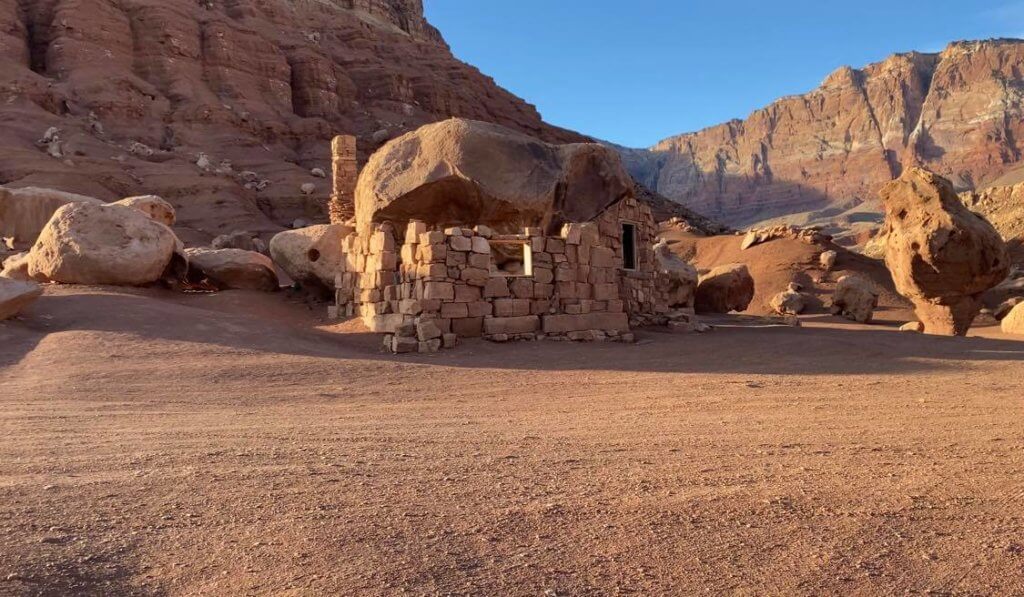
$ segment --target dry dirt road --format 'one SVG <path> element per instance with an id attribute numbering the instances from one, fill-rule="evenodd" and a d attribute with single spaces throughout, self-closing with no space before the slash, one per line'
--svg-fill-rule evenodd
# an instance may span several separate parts
<path id="1" fill-rule="evenodd" d="M 0 595 L 356 595 L 863 594 L 1022 594 L 1024 581 L 1024 344 L 989 332 L 969 339 L 932 338 L 826 320 L 801 328 L 725 327 L 699 337 L 641 332 L 639 345 L 540 343 L 508 346 L 473 342 L 441 355 L 400 358 L 377 353 L 377 337 L 318 326 L 312 313 L 278 296 L 235 294 L 183 297 L 149 291 L 53 288 L 19 320 L 0 324 Z"/>

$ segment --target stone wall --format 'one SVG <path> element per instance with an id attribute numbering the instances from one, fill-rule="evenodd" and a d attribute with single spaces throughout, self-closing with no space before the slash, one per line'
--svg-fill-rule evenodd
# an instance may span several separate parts
<path id="1" fill-rule="evenodd" d="M 424 222 L 412 221 L 399 232 L 388 223 L 375 225 L 368 236 L 352 235 L 345 239 L 346 265 L 337 278 L 339 314 L 359 315 L 371 330 L 386 334 L 385 345 L 395 352 L 428 352 L 454 345 L 458 337 L 480 337 L 499 342 L 518 340 L 632 340 L 631 325 L 645 325 L 666 311 L 667 288 L 656 273 L 653 246 L 656 229 L 648 207 L 629 197 L 611 207 L 593 222 L 565 224 L 558 236 L 544 236 L 540 229 L 529 228 L 516 235 L 499 235 L 484 226 L 428 230 Z M 523 271 L 512 273 L 499 271 L 491 247 L 501 244 L 514 254 L 523 245 Z M 637 269 L 623 270 L 622 222 L 635 225 Z"/>
<path id="2" fill-rule="evenodd" d="M 328 204 L 328 210 L 331 223 L 346 223 L 354 217 L 354 194 L 358 176 L 357 151 L 357 142 L 356 137 L 347 135 L 340 135 L 333 138 L 331 146 L 332 158 L 333 191 Z"/>

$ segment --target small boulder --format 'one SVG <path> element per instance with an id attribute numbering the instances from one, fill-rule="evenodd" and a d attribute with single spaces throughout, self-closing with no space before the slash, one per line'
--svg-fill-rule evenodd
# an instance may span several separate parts
<path id="1" fill-rule="evenodd" d="M 669 308 L 693 307 L 698 280 L 698 273 L 695 267 L 680 258 L 671 251 L 666 242 L 662 241 L 654 246 L 657 262 L 658 272 L 667 278 L 668 298 L 668 304 Z"/>
<path id="2" fill-rule="evenodd" d="M 42 288 L 34 282 L 18 280 L 4 277 L 0 277 L 0 320 L 6 320 L 16 315 L 24 308 L 36 300 L 42 293 Z"/>
<path id="3" fill-rule="evenodd" d="M 272 259 L 294 280 L 300 283 L 309 284 L 333 290 L 335 274 L 343 270 L 344 254 L 342 244 L 343 239 L 355 230 L 351 227 L 339 224 L 311 226 L 295 230 L 289 230 L 279 233 L 272 238 L 269 246 Z"/>
<path id="4" fill-rule="evenodd" d="M 1024 303 L 1020 303 L 1013 307 L 1009 314 L 1004 317 L 1001 322 L 1001 328 L 1002 332 L 1007 334 L 1024 336 Z"/>
<path id="5" fill-rule="evenodd" d="M 789 289 L 776 295 L 771 299 L 769 304 L 775 313 L 782 315 L 798 315 L 806 310 L 808 301 L 806 295 L 793 289 Z"/>
<path id="6" fill-rule="evenodd" d="M 273 263 L 268 257 L 256 252 L 237 249 L 218 249 L 190 248 L 185 251 L 189 264 L 190 275 L 195 278 L 205 278 L 220 289 L 237 289 L 267 291 L 274 291 L 280 287 Z"/>
<path id="7" fill-rule="evenodd" d="M 910 168 L 898 179 L 886 185 L 881 192 L 886 214 L 885 226 L 880 235 L 886 238 L 885 262 L 892 275 L 897 290 L 914 304 L 917 317 L 925 326 L 926 333 L 945 335 L 965 335 L 980 309 L 980 295 L 1006 278 L 1009 271 L 1009 256 L 1004 242 L 993 226 L 981 216 L 967 209 L 948 180 L 920 168 Z"/>
<path id="8" fill-rule="evenodd" d="M 305 183 L 301 185 L 300 190 L 304 195 L 313 195 L 316 191 L 316 185 L 312 183 Z"/>
<path id="9" fill-rule="evenodd" d="M 838 253 L 833 250 L 828 250 L 821 253 L 819 257 L 820 266 L 824 271 L 829 272 L 833 269 L 838 258 Z"/>
<path id="10" fill-rule="evenodd" d="M 261 253 L 265 253 L 266 245 L 261 241 L 257 243 L 260 239 L 248 231 L 235 231 L 230 233 L 217 236 L 211 242 L 211 247 L 215 249 L 237 249 L 245 251 L 255 251 Z"/>
<path id="11" fill-rule="evenodd" d="M 317 167 L 311 169 L 310 174 L 315 177 L 320 178 L 326 178 L 327 175 L 324 169 Z"/>
<path id="12" fill-rule="evenodd" d="M 754 296 L 754 280 L 746 266 L 742 264 L 729 264 L 714 268 L 707 274 L 700 277 L 695 296 L 695 307 L 698 312 L 711 313 L 728 313 L 734 311 L 743 311 L 747 309 Z"/>
<path id="13" fill-rule="evenodd" d="M 2 271 L 0 271 L 0 276 L 11 279 L 27 281 L 32 279 L 28 272 L 29 262 L 29 252 L 26 251 L 9 256 L 3 260 L 3 264 Z M 41 279 L 38 281 L 45 281 L 45 279 Z"/>
<path id="14" fill-rule="evenodd" d="M 996 319 L 1001 321 L 1018 305 L 1024 303 L 1024 297 L 1015 297 L 1006 300 L 999 305 L 993 310 L 993 314 Z"/>
<path id="15" fill-rule="evenodd" d="M 114 205 L 119 205 L 136 209 L 144 213 L 154 220 L 168 226 L 173 226 L 176 220 L 176 213 L 174 208 L 171 204 L 160 197 L 155 195 L 144 195 L 142 196 L 135 196 L 126 198 L 112 203 Z"/>
<path id="16" fill-rule="evenodd" d="M 840 315 L 859 323 L 871 323 L 874 309 L 878 307 L 878 292 L 870 282 L 861 276 L 853 274 L 844 276 L 839 279 L 834 295 L 831 312 L 835 315 Z"/>
<path id="17" fill-rule="evenodd" d="M 901 332 L 912 333 L 924 333 L 924 325 L 919 322 L 915 321 L 913 322 L 909 322 L 901 326 L 899 329 Z"/>
<path id="18" fill-rule="evenodd" d="M 28 274 L 37 280 L 41 276 L 51 281 L 72 284 L 122 285 L 129 286 L 145 285 L 160 279 L 175 253 L 178 240 L 168 227 L 151 219 L 139 210 L 122 206 L 85 203 L 72 203 L 59 208 L 44 229 L 29 254 Z"/>

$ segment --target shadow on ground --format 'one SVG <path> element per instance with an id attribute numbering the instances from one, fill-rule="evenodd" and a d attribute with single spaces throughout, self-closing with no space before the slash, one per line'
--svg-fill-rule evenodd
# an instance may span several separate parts
<path id="1" fill-rule="evenodd" d="M 0 324 L 0 368 L 14 366 L 47 335 L 74 332 L 95 332 L 123 337 L 125 342 L 171 342 L 223 347 L 226 351 L 248 351 L 326 359 L 391 361 L 401 363 L 477 369 L 503 369 L 544 371 L 607 370 L 641 372 L 790 374 L 794 375 L 904 373 L 955 367 L 974 361 L 1024 362 L 1024 342 L 980 337 L 950 338 L 899 333 L 889 326 L 856 326 L 828 316 L 814 321 L 825 323 L 799 328 L 759 325 L 758 320 L 736 316 L 715 320 L 716 331 L 702 335 L 675 335 L 649 330 L 639 331 L 637 345 L 610 343 L 585 344 L 545 341 L 530 343 L 494 344 L 478 340 L 464 341 L 457 350 L 430 355 L 396 356 L 380 352 L 379 334 L 332 331 L 319 327 L 313 314 L 294 317 L 294 306 L 286 306 L 288 315 L 276 315 L 274 310 L 283 307 L 281 298 L 269 299 L 270 308 L 241 313 L 233 303 L 215 303 L 211 309 L 204 298 L 166 300 L 151 291 L 94 291 L 84 293 L 64 290 L 45 296 L 18 320 Z"/>

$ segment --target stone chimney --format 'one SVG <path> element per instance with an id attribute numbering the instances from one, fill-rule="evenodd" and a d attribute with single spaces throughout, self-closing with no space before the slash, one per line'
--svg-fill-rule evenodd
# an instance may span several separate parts
<path id="1" fill-rule="evenodd" d="M 354 195 L 358 174 L 356 137 L 348 135 L 338 135 L 332 141 L 332 162 L 333 192 L 328 205 L 329 216 L 332 223 L 344 223 L 350 221 L 355 215 Z"/>

